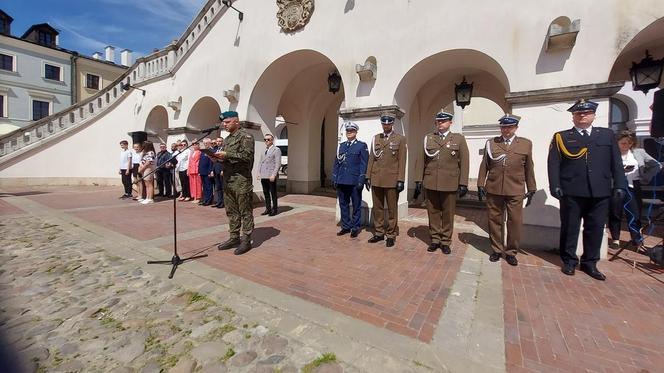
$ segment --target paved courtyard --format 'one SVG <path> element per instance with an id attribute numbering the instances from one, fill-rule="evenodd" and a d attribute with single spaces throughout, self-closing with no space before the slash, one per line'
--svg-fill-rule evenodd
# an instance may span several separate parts
<path id="1" fill-rule="evenodd" d="M 280 199 L 280 214 L 274 217 L 260 216 L 261 206 L 255 208 L 256 224 L 253 250 L 242 257 L 216 250 L 216 244 L 228 237 L 226 211 L 178 202 L 178 247 L 181 257 L 203 253 L 210 256 L 181 265 L 172 280 L 168 280 L 169 266 L 147 265 L 146 260 L 169 260 L 173 246 L 172 202 L 164 200 L 150 206 L 117 199 L 119 189 L 108 187 L 34 187 L 0 190 L 0 220 L 4 241 L 0 254 L 0 351 L 1 371 L 230 372 L 510 372 L 525 371 L 658 372 L 664 364 L 664 270 L 650 264 L 644 256 L 629 252 L 616 261 L 599 263 L 609 280 L 600 283 L 579 272 L 575 277 L 563 276 L 554 253 L 528 250 L 521 254 L 519 267 L 489 262 L 483 210 L 459 208 L 452 255 L 426 253 L 428 241 L 426 212 L 412 207 L 408 218 L 400 222 L 400 235 L 394 248 L 366 242 L 371 233 L 364 230 L 358 238 L 336 237 L 334 197 L 287 195 Z"/>

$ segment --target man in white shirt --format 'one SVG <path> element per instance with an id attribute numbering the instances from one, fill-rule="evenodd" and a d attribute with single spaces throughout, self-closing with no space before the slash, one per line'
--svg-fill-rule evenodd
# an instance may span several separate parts
<path id="1" fill-rule="evenodd" d="M 120 164 L 119 171 L 124 189 L 124 194 L 118 198 L 124 199 L 132 197 L 132 181 L 131 177 L 132 167 L 132 151 L 128 149 L 128 141 L 123 139 L 120 143 L 121 148 L 120 157 Z"/>

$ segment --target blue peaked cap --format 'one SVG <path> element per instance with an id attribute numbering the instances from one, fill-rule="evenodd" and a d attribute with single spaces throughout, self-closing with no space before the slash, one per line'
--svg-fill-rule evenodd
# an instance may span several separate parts
<path id="1" fill-rule="evenodd" d="M 394 124 L 395 120 L 395 118 L 393 115 L 389 114 L 385 114 L 380 117 L 381 124 Z"/>
<path id="2" fill-rule="evenodd" d="M 518 125 L 521 118 L 521 117 L 514 115 L 510 114 L 506 114 L 498 120 L 501 126 L 507 126 Z"/>
<path id="3" fill-rule="evenodd" d="M 442 111 L 438 113 L 437 113 L 435 117 L 435 120 L 440 121 L 445 121 L 452 120 L 454 116 L 453 114 Z"/>
<path id="4" fill-rule="evenodd" d="M 598 106 L 598 103 L 583 99 L 579 99 L 581 100 L 576 101 L 574 105 L 570 107 L 567 111 L 574 113 L 574 112 L 585 111 L 590 111 L 595 112 Z"/>

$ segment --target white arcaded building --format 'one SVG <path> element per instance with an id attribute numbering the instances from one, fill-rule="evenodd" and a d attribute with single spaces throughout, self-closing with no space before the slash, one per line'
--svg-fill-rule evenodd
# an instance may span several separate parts
<path id="1" fill-rule="evenodd" d="M 657 59 L 664 57 L 664 0 L 453 1 L 443 0 L 318 0 L 234 1 L 233 5 L 244 17 L 218 0 L 209 0 L 177 41 L 161 50 L 138 60 L 123 77 L 91 98 L 0 139 L 0 185 L 57 184 L 119 184 L 117 165 L 118 140 L 127 139 L 130 131 L 147 131 L 154 138 L 172 142 L 181 137 L 194 138 L 199 130 L 217 124 L 219 111 L 231 109 L 238 111 L 247 128 L 255 134 L 257 151 L 263 151 L 262 133 L 280 134 L 286 125 L 289 142 L 288 191 L 300 193 L 313 193 L 330 174 L 342 120 L 352 120 L 360 125 L 359 138 L 367 142 L 381 129 L 377 114 L 389 109 L 401 118 L 395 127 L 408 138 L 408 186 L 414 188 L 412 173 L 423 135 L 433 127 L 433 115 L 443 107 L 455 113 L 453 130 L 466 135 L 472 153 L 471 176 L 476 175 L 485 140 L 498 134 L 497 119 L 506 111 L 523 117 L 518 134 L 533 140 L 538 193 L 525 215 L 528 243 L 556 247 L 559 222 L 557 201 L 548 195 L 546 156 L 552 133 L 572 126 L 567 108 L 579 97 L 591 98 L 600 103 L 595 125 L 633 128 L 641 137 L 648 136 L 652 95 L 632 91 L 628 69 L 645 56 L 646 48 Z M 454 86 L 464 78 L 474 86 L 472 103 L 463 110 L 454 103 Z M 329 93 L 328 76 L 337 71 L 342 81 L 339 93 Z M 410 192 L 400 194 L 400 211 L 405 212 Z M 120 84 L 128 82 L 141 90 L 122 91 Z M 364 192 L 364 200 L 371 209 L 370 193 Z"/>

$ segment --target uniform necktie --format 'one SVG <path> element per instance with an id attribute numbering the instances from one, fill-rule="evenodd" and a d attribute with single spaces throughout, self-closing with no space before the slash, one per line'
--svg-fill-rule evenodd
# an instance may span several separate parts
<path id="1" fill-rule="evenodd" d="M 583 137 L 588 137 L 589 135 L 587 130 L 585 129 L 583 129 L 582 132 Z"/>

